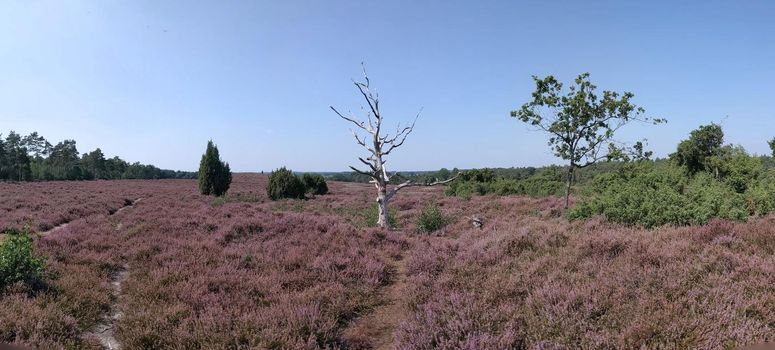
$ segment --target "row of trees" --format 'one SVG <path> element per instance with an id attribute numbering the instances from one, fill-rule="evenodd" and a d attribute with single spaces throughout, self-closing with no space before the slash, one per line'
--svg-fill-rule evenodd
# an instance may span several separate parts
<path id="1" fill-rule="evenodd" d="M 91 152 L 80 154 L 77 149 L 75 140 L 65 140 L 53 145 L 35 131 L 25 137 L 11 130 L 4 139 L 0 136 L 0 180 L 23 181 L 56 180 L 128 179 L 193 178 L 197 175 L 193 173 L 167 170 L 163 170 L 151 165 L 145 165 L 138 162 L 130 163 L 117 157 L 107 158 L 102 151 L 98 148 Z"/>

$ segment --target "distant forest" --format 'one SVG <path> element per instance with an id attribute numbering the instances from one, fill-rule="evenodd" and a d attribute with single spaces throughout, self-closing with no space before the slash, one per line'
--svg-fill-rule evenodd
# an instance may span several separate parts
<path id="1" fill-rule="evenodd" d="M 89 153 L 80 154 L 77 149 L 75 140 L 65 140 L 53 145 L 42 136 L 35 132 L 23 137 L 12 130 L 4 139 L 0 136 L 0 180 L 19 181 L 65 180 L 124 179 L 192 179 L 197 177 L 197 173 L 159 169 L 152 165 L 146 165 L 138 162 L 130 163 L 117 157 L 107 158 L 99 148 Z"/>
<path id="2" fill-rule="evenodd" d="M 391 183 L 398 184 L 408 180 L 412 180 L 419 183 L 428 183 L 434 181 L 447 180 L 462 172 L 471 171 L 484 171 L 491 172 L 495 179 L 524 180 L 536 177 L 549 177 L 558 181 L 564 181 L 566 166 L 552 165 L 541 167 L 522 167 L 500 168 L 466 169 L 461 169 L 455 168 L 451 169 L 443 168 L 437 171 L 402 171 L 391 176 Z M 619 168 L 624 163 L 615 161 L 596 164 L 587 168 L 582 169 L 575 174 L 575 179 L 576 183 L 584 183 L 593 178 L 598 174 L 611 172 Z M 327 180 L 337 181 L 367 183 L 371 179 L 367 176 L 350 171 L 350 172 L 320 172 Z"/>

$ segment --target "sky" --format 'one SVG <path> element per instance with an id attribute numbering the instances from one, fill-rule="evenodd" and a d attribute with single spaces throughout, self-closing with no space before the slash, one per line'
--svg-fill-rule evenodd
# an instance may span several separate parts
<path id="1" fill-rule="evenodd" d="M 64 1 L 8 0 L 0 2 L 0 133 L 37 131 L 53 143 L 74 138 L 81 153 L 100 147 L 106 155 L 178 170 L 195 170 L 209 138 L 218 145 L 222 158 L 237 172 L 267 171 L 284 165 L 295 171 L 344 171 L 366 152 L 353 141 L 349 125 L 330 110 L 329 105 L 359 113 L 364 103 L 350 80 L 360 78 L 362 61 L 378 93 L 387 128 L 410 122 L 422 107 L 415 129 L 404 145 L 389 156 L 388 170 L 430 170 L 452 168 L 537 166 L 563 162 L 548 151 L 547 137 L 508 115 L 530 99 L 534 86 L 531 76 L 553 75 L 565 83 L 586 71 L 600 90 L 631 91 L 648 116 L 666 118 L 670 122 L 660 126 L 632 124 L 617 134 L 619 140 L 632 142 L 644 138 L 657 156 L 666 156 L 697 126 L 714 122 L 723 125 L 727 142 L 741 145 L 754 154 L 769 153 L 766 141 L 775 136 L 775 4 L 771 1 L 149 1 Z"/>

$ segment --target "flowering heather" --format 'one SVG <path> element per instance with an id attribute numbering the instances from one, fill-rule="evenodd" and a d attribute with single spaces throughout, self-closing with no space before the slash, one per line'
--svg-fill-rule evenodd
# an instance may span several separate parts
<path id="1" fill-rule="evenodd" d="M 28 223 L 34 230 L 45 231 L 59 225 L 76 219 L 95 214 L 108 214 L 139 198 L 145 197 L 165 187 L 173 186 L 181 180 L 119 180 L 117 181 L 60 181 L 25 183 L 14 183 L 0 182 L 0 231 L 9 228 L 21 228 Z"/>
<path id="2" fill-rule="evenodd" d="M 115 339 L 126 349 L 187 348 L 216 349 L 269 348 L 307 349 L 330 348 L 418 348 L 467 349 L 686 348 L 719 349 L 771 341 L 775 319 L 775 216 L 766 217 L 745 223 L 714 221 L 705 226 L 648 230 L 620 227 L 598 219 L 570 222 L 563 218 L 561 198 L 475 197 L 468 201 L 443 195 L 442 188 L 411 188 L 394 198 L 398 230 L 390 232 L 362 227 L 362 213 L 373 204 L 373 187 L 366 184 L 330 183 L 330 194 L 307 200 L 269 201 L 265 193 L 266 177 L 238 174 L 225 198 L 199 196 L 194 180 L 114 181 L 0 184 L 0 224 L 14 227 L 30 219 L 40 232 L 65 221 L 70 223 L 36 239 L 36 253 L 46 256 L 48 269 L 54 273 L 47 290 L 35 292 L 13 286 L 0 297 L 0 341 L 50 348 L 100 349 L 100 339 L 94 331 L 109 322 Z M 416 221 L 424 206 L 434 201 L 451 223 L 430 235 L 417 235 Z M 485 221 L 482 229 L 473 228 L 465 217 L 477 215 Z M 122 210 L 127 200 L 144 199 Z"/>

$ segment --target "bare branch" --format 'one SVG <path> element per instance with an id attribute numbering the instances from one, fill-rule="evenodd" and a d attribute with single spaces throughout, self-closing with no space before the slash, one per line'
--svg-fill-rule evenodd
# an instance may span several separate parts
<path id="1" fill-rule="evenodd" d="M 350 166 L 348 167 L 354 171 L 355 172 L 364 175 L 372 177 L 374 177 L 374 173 L 370 173 L 365 171 L 360 170 L 352 166 Z"/>
<path id="2" fill-rule="evenodd" d="M 377 171 L 377 170 L 374 165 L 370 162 L 367 162 L 369 161 L 363 159 L 362 157 L 358 157 L 359 161 L 360 161 L 364 164 L 370 167 L 372 171 L 372 173 Z"/>
<path id="3" fill-rule="evenodd" d="M 393 196 L 400 190 L 404 188 L 408 187 L 429 186 L 427 187 L 441 185 L 449 183 L 457 179 L 459 174 L 451 178 L 446 180 L 441 181 L 437 181 L 427 184 L 420 183 L 416 183 L 411 180 L 407 180 L 406 182 L 400 184 L 395 187 L 388 193 L 387 197 L 389 200 Z"/>
<path id="4" fill-rule="evenodd" d="M 354 124 L 361 129 L 362 129 L 371 133 L 369 129 L 365 127 L 364 123 L 361 121 L 356 121 L 355 119 L 347 117 L 342 114 L 332 106 L 329 107 L 341 118 Z"/>
<path id="5" fill-rule="evenodd" d="M 397 134 L 393 139 L 389 141 L 385 141 L 385 144 L 391 144 L 387 151 L 384 152 L 383 155 L 387 155 L 391 152 L 396 148 L 400 147 L 405 141 L 408 136 L 412 132 L 418 118 L 423 109 L 421 108 L 414 120 L 411 126 L 406 127 Z M 396 144 L 395 142 L 398 137 L 402 137 L 400 141 Z"/>

